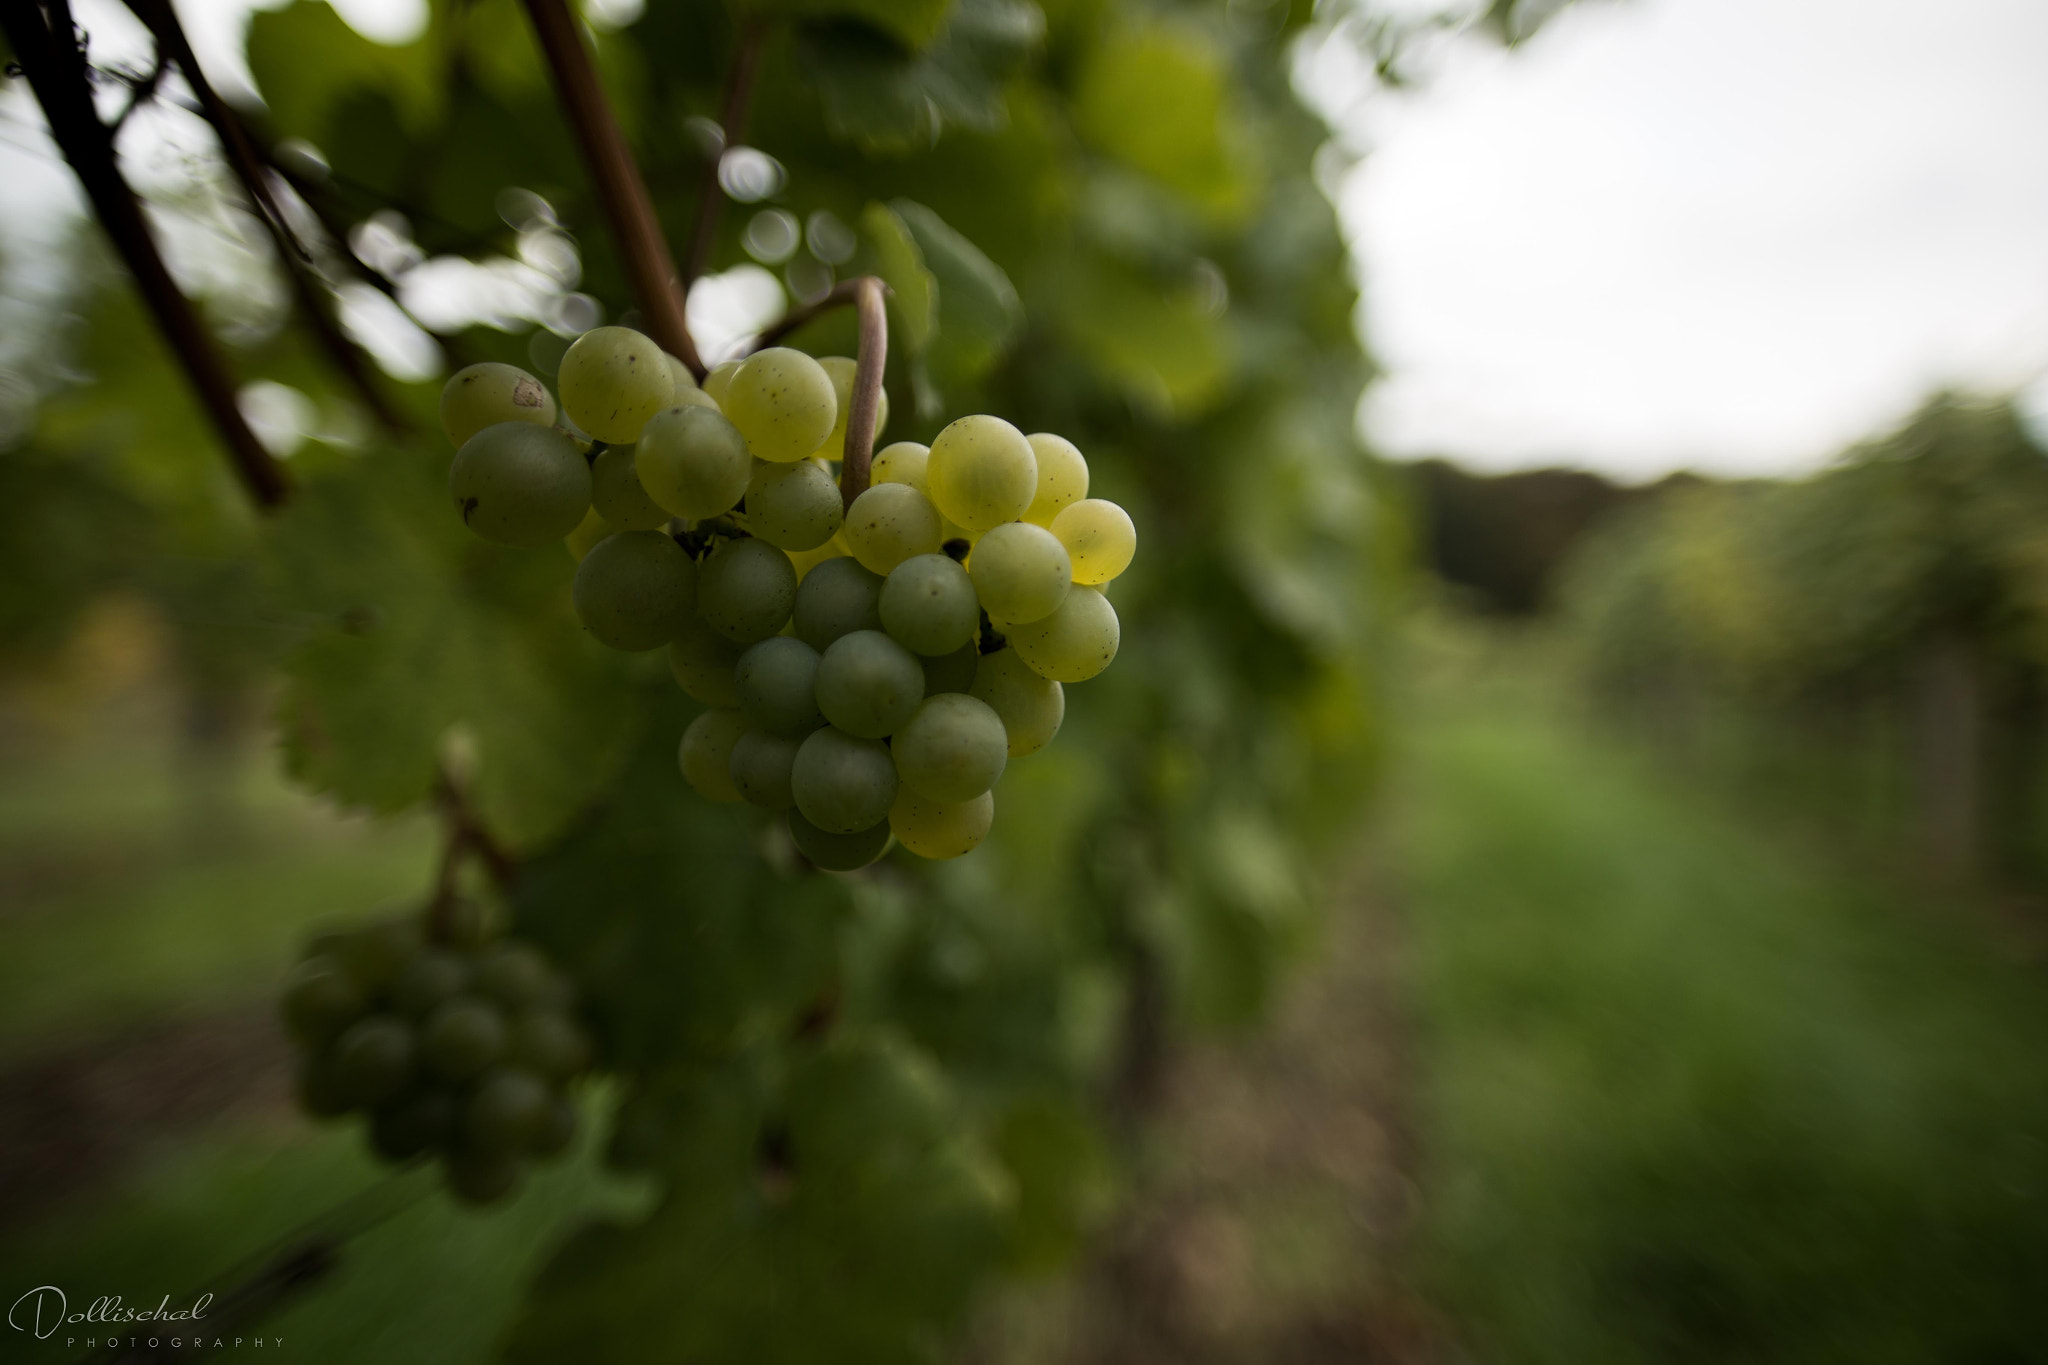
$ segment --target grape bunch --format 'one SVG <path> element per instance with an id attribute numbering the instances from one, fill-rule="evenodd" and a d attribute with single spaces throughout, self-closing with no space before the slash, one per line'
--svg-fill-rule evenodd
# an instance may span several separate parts
<path id="1" fill-rule="evenodd" d="M 390 1162 L 407 1162 L 432 1152 L 441 1156 L 449 1189 L 466 1203 L 489 1204 L 513 1191 L 527 1163 L 563 1154 L 575 1134 L 577 1113 L 564 1088 L 590 1066 L 592 1045 L 575 1016 L 570 985 L 535 948 L 517 940 L 487 938 L 475 907 L 465 905 L 438 942 L 415 917 L 394 919 L 315 938 L 284 991 L 281 1010 L 297 1049 L 298 1093 L 306 1112 L 323 1119 L 363 1111 L 372 1151 Z"/>
<path id="2" fill-rule="evenodd" d="M 898 441 L 873 456 L 870 486 L 845 506 L 839 481 L 856 362 L 776 346 L 715 367 L 698 386 L 683 365 L 634 330 L 601 326 L 569 346 L 557 375 L 567 430 L 541 381 L 508 365 L 474 365 L 451 378 L 442 398 L 443 425 L 458 447 L 449 488 L 466 525 L 487 539 L 526 546 L 562 537 L 579 562 L 572 595 L 582 625 L 604 645 L 634 652 L 666 647 L 677 684 L 708 708 L 683 734 L 678 761 L 687 783 L 706 798 L 785 811 L 795 847 L 819 868 L 852 871 L 880 857 L 893 842 L 931 860 L 960 856 L 979 845 L 993 822 L 993 789 L 1008 763 L 1048 744 L 1064 719 L 1063 685 L 1092 679 L 1115 658 L 1121 630 L 1105 589 L 1134 558 L 1132 518 L 1116 503 L 1088 496 L 1088 463 L 1072 442 L 982 414 L 956 419 L 926 445 Z"/>

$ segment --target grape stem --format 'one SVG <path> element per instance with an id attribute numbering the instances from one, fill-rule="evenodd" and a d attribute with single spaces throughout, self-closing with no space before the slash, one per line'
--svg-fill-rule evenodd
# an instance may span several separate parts
<path id="1" fill-rule="evenodd" d="M 725 197 L 719 175 L 725 153 L 742 142 L 751 101 L 753 85 L 767 31 L 766 22 L 756 17 L 745 20 L 737 36 L 721 102 L 719 146 L 706 159 L 682 280 L 684 291 L 708 266 Z"/>
<path id="2" fill-rule="evenodd" d="M 601 86 L 593 62 L 565 0 L 523 0 L 552 76 L 558 97 L 579 144 L 641 313 L 644 330 L 700 378 L 706 373 L 685 320 L 684 288 L 639 170 Z"/>
<path id="3" fill-rule="evenodd" d="M 448 770 L 443 766 L 437 774 L 433 797 L 441 813 L 443 829 L 442 852 L 427 913 L 429 938 L 442 943 L 451 937 L 450 917 L 458 897 L 457 878 L 462 857 L 472 853 L 494 885 L 502 890 L 509 886 L 517 870 L 515 859 L 487 831 Z"/>
<path id="4" fill-rule="evenodd" d="M 855 380 L 850 401 L 840 483 L 844 507 L 850 508 L 854 500 L 868 488 L 881 392 L 886 369 L 888 336 L 885 301 L 891 291 L 880 277 L 869 275 L 841 281 L 820 298 L 791 310 L 755 337 L 754 348 L 769 347 L 832 309 L 852 303 L 857 313 L 858 343 Z"/>

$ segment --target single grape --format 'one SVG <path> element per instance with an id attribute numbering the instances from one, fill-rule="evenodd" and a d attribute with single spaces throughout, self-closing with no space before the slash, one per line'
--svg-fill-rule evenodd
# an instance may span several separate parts
<path id="1" fill-rule="evenodd" d="M 669 647 L 668 656 L 672 675 L 685 694 L 708 706 L 724 709 L 738 708 L 739 699 L 735 677 L 736 664 L 745 647 L 718 634 L 698 615 L 687 620 Z"/>
<path id="2" fill-rule="evenodd" d="M 465 995 L 444 1003 L 428 1016 L 420 1035 L 420 1052 L 428 1067 L 450 1081 L 464 1081 L 498 1060 L 504 1054 L 507 1030 L 503 1013 L 488 1001 Z"/>
<path id="3" fill-rule="evenodd" d="M 414 1090 L 382 1104 L 372 1114 L 368 1130 L 369 1142 L 374 1152 L 388 1161 L 405 1161 L 445 1144 L 452 1135 L 458 1106 L 453 1094 L 439 1086 Z"/>
<path id="4" fill-rule="evenodd" d="M 908 485 L 929 496 L 926 478 L 929 447 L 916 442 L 905 441 L 890 444 L 876 453 L 871 463 L 871 484 L 898 483 Z"/>
<path id="5" fill-rule="evenodd" d="M 543 1008 L 522 1010 L 513 1017 L 509 1038 L 508 1057 L 512 1063 L 550 1080 L 565 1080 L 586 1070 L 590 1061 L 591 1045 L 583 1029 L 572 1019 L 558 1010 Z"/>
<path id="6" fill-rule="evenodd" d="M 808 577 L 810 570 L 829 559 L 840 558 L 850 558 L 840 537 L 836 536 L 819 546 L 808 550 L 785 550 L 797 574 L 799 585 Z"/>
<path id="7" fill-rule="evenodd" d="M 450 443 L 458 448 L 483 428 L 503 422 L 517 421 L 550 428 L 558 416 L 555 402 L 539 379 L 515 366 L 494 362 L 484 362 L 464 367 L 449 378 L 440 399 L 440 420 Z"/>
<path id="8" fill-rule="evenodd" d="M 573 531 L 565 538 L 564 543 L 573 558 L 580 563 L 593 546 L 619 529 L 604 520 L 593 508 L 585 513 L 583 519 Z"/>
<path id="9" fill-rule="evenodd" d="M 637 477 L 634 447 L 629 446 L 610 446 L 598 455 L 591 465 L 593 510 L 619 530 L 654 530 L 665 526 L 671 515 L 647 494 Z"/>
<path id="10" fill-rule="evenodd" d="M 904 785 L 935 801 L 950 803 L 966 802 L 989 790 L 1001 776 L 1007 760 L 1008 743 L 1003 724 L 994 709 L 968 694 L 949 693 L 926 699 L 913 717 L 893 735 L 891 755 Z"/>
<path id="11" fill-rule="evenodd" d="M 925 693 L 927 697 L 950 692 L 969 692 L 972 687 L 980 658 L 978 639 L 971 639 L 958 649 L 948 654 L 921 658 L 921 662 L 925 675 Z"/>
<path id="12" fill-rule="evenodd" d="M 993 792 L 985 792 L 965 802 L 949 803 L 935 802 L 906 787 L 901 789 L 890 812 L 889 823 L 896 840 L 912 853 L 930 860 L 946 860 L 971 852 L 984 840 L 992 824 L 994 809 Z"/>
<path id="13" fill-rule="evenodd" d="M 1037 467 L 1037 484 L 1033 500 L 1022 520 L 1041 526 L 1048 526 L 1060 510 L 1086 495 L 1089 483 L 1089 470 L 1085 459 L 1077 448 L 1063 437 L 1048 433 L 1035 433 L 1026 438 L 1032 447 Z"/>
<path id="14" fill-rule="evenodd" d="M 672 538 L 656 530 L 621 531 L 595 546 L 578 567 L 572 593 L 576 612 L 587 630 L 603 644 L 625 651 L 649 650 L 668 643 L 683 631 L 696 604 L 697 566 Z"/>
<path id="15" fill-rule="evenodd" d="M 844 447 L 857 368 L 856 359 L 841 356 L 821 357 L 817 363 L 826 373 L 833 386 L 837 408 L 834 424 L 828 436 L 814 454 L 833 461 L 841 461 L 844 457 Z M 878 406 L 872 438 L 877 440 L 886 426 L 890 410 L 887 389 L 878 391 Z"/>
<path id="16" fill-rule="evenodd" d="M 783 551 L 752 537 L 722 540 L 699 567 L 698 609 L 703 619 L 727 639 L 746 644 L 775 635 L 790 618 L 797 586 L 794 568 Z"/>
<path id="17" fill-rule="evenodd" d="M 1014 649 L 1006 648 L 980 656 L 969 693 L 994 709 L 1004 726 L 1010 758 L 1023 757 L 1044 747 L 1057 733 L 1065 715 L 1062 684 L 1039 676 L 1024 663 Z"/>
<path id="18" fill-rule="evenodd" d="M 690 401 L 684 395 L 701 393 L 697 382 L 686 364 L 677 357 L 664 351 L 663 358 L 671 379 L 675 397 L 678 402 Z"/>
<path id="19" fill-rule="evenodd" d="M 563 409 L 579 427 L 606 443 L 634 443 L 651 417 L 675 403 L 675 385 L 664 354 L 652 340 L 632 329 L 607 325 L 584 333 L 569 347 L 560 364 L 557 376 Z"/>
<path id="20" fill-rule="evenodd" d="M 1136 539 L 1133 521 L 1121 506 L 1105 499 L 1084 499 L 1065 508 L 1051 522 L 1051 533 L 1061 541 L 1071 558 L 1073 582 L 1099 586 L 1116 578 L 1128 567 L 1134 556 Z"/>
<path id="21" fill-rule="evenodd" d="M 339 961 L 322 953 L 299 963 L 286 987 L 281 1001 L 283 1015 L 290 1030 L 303 1041 L 318 1042 L 333 1037 L 365 1014 L 369 1006 L 362 989 Z"/>
<path id="22" fill-rule="evenodd" d="M 735 803 L 744 800 L 731 778 L 730 763 L 733 746 L 746 730 L 745 718 L 737 710 L 710 710 L 697 717 L 685 731 L 679 749 L 679 767 L 688 784 L 702 796 L 714 801 Z"/>
<path id="23" fill-rule="evenodd" d="M 373 991 L 386 988 L 424 944 L 419 923 L 408 916 L 372 923 L 332 937 L 325 951 L 341 963 L 360 986 Z"/>
<path id="24" fill-rule="evenodd" d="M 462 1104 L 459 1131 L 466 1151 L 480 1154 L 517 1152 L 525 1148 L 547 1119 L 551 1094 L 543 1082 L 530 1072 L 509 1066 L 494 1068 L 482 1076 Z"/>
<path id="25" fill-rule="evenodd" d="M 1086 681 L 1103 671 L 1116 655 L 1121 630 L 1114 610 L 1098 588 L 1076 585 L 1056 612 L 1043 620 L 1007 628 L 1005 634 L 1021 660 L 1039 676 L 1063 683 Z"/>
<path id="26" fill-rule="evenodd" d="M 391 990 L 392 1006 L 408 1018 L 423 1019 L 441 1004 L 468 989 L 471 978 L 470 964 L 465 956 L 439 948 L 427 948 L 414 955 L 394 980 Z"/>
<path id="27" fill-rule="evenodd" d="M 730 378 L 719 400 L 721 408 L 744 435 L 751 455 L 777 464 L 804 460 L 825 443 L 834 425 L 838 405 L 831 379 L 818 362 L 802 352 L 786 347 L 769 347 L 746 359 Z"/>
<path id="28" fill-rule="evenodd" d="M 354 1107 L 372 1108 L 399 1093 L 412 1078 L 417 1049 L 414 1031 L 402 1020 L 391 1014 L 373 1014 L 353 1024 L 333 1042 L 330 1058 L 333 1078 L 339 1093 Z"/>
<path id="29" fill-rule="evenodd" d="M 734 673 L 741 709 L 751 727 L 767 733 L 799 737 L 825 723 L 814 694 L 820 657 L 818 652 L 800 639 L 776 635 L 749 647 L 741 657 Z"/>
<path id="30" fill-rule="evenodd" d="M 1050 616 L 1066 598 L 1071 582 L 1071 567 L 1067 551 L 1051 531 L 1028 522 L 1009 522 L 987 531 L 974 546 L 968 567 L 976 594 L 992 620 L 1001 626 L 1034 621 Z"/>
<path id="31" fill-rule="evenodd" d="M 577 1129 L 577 1115 L 575 1106 L 559 1093 L 550 1096 L 547 1112 L 529 1139 L 528 1152 L 533 1156 L 544 1160 L 561 1155 L 569 1148 Z"/>
<path id="32" fill-rule="evenodd" d="M 848 834 L 868 829 L 885 820 L 899 783 L 888 749 L 878 740 L 860 738 L 830 726 L 812 732 L 801 744 L 792 766 L 791 785 L 795 806 L 808 821 L 829 833 Z"/>
<path id="33" fill-rule="evenodd" d="M 923 695 L 923 670 L 914 655 L 881 631 L 856 631 L 833 642 L 820 657 L 815 683 L 818 707 L 831 724 L 851 735 L 876 740 L 888 735 L 913 715 Z"/>
<path id="34" fill-rule="evenodd" d="M 845 634 L 859 630 L 880 630 L 881 624 L 878 605 L 883 579 L 850 557 L 840 557 L 818 564 L 801 582 L 794 600 L 793 621 L 798 638 L 820 651 Z"/>
<path id="35" fill-rule="evenodd" d="M 564 538 L 577 528 L 590 507 L 591 481 L 589 466 L 570 438 L 556 431 L 524 422 L 503 422 L 480 430 L 459 448 L 449 474 L 449 493 L 467 528 L 484 539 L 503 545 L 533 547 Z"/>
<path id="36" fill-rule="evenodd" d="M 970 531 L 982 532 L 1022 517 L 1035 499 L 1039 474 L 1031 444 L 1012 424 L 990 415 L 961 417 L 942 430 L 932 444 L 925 473 L 931 500 L 944 516 Z"/>
<path id="37" fill-rule="evenodd" d="M 736 741 L 731 751 L 730 768 L 733 784 L 748 803 L 770 809 L 786 809 L 793 804 L 791 773 L 801 739 L 750 729 Z"/>
<path id="38" fill-rule="evenodd" d="M 853 557 L 872 572 L 885 575 L 907 558 L 940 550 L 941 526 L 938 512 L 924 494 L 907 484 L 875 484 L 861 494 L 846 512 L 844 537 Z"/>
<path id="39" fill-rule="evenodd" d="M 675 407 L 703 407 L 715 411 L 719 411 L 716 401 L 700 389 L 680 390 L 675 393 Z"/>
<path id="40" fill-rule="evenodd" d="M 731 378 L 744 362 L 740 359 L 731 359 L 720 363 L 712 368 L 707 374 L 701 385 L 701 389 L 718 404 L 723 405 Z"/>
<path id="41" fill-rule="evenodd" d="M 773 464 L 757 461 L 745 496 L 747 525 L 757 537 L 785 550 L 811 550 L 825 544 L 840 530 L 844 513 L 840 491 L 829 474 L 812 461 L 801 461 L 791 464 Z"/>
<path id="42" fill-rule="evenodd" d="M 474 984 L 476 992 L 510 1011 L 547 1001 L 555 992 L 555 974 L 544 955 L 530 944 L 512 941 L 491 945 L 477 956 L 474 967 Z"/>
<path id="43" fill-rule="evenodd" d="M 887 850 L 891 836 L 890 825 L 885 819 L 867 828 L 849 833 L 835 833 L 822 829 L 804 817 L 800 810 L 791 810 L 788 815 L 789 830 L 799 851 L 816 866 L 827 871 L 854 871 L 875 861 Z"/>
<path id="44" fill-rule="evenodd" d="M 738 429 L 713 407 L 686 404 L 666 408 L 648 421 L 635 448 L 635 470 L 643 488 L 654 502 L 672 515 L 693 519 L 717 517 L 731 510 L 746 493 L 754 462 Z"/>
<path id="45" fill-rule="evenodd" d="M 878 599 L 879 616 L 887 633 L 917 655 L 934 656 L 950 654 L 972 639 L 978 628 L 980 607 L 977 601 L 976 588 L 961 565 L 943 554 L 926 554 L 907 559 L 888 575 Z"/>
<path id="46" fill-rule="evenodd" d="M 450 1192 L 463 1202 L 475 1206 L 483 1206 L 495 1203 L 509 1195 L 517 1185 L 523 1172 L 522 1162 L 514 1154 L 490 1154 L 463 1151 L 450 1153 L 446 1160 L 445 1175 Z"/>

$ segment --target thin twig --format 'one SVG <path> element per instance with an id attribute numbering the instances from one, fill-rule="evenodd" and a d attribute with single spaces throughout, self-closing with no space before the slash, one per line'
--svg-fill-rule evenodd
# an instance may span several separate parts
<path id="1" fill-rule="evenodd" d="M 123 78 L 130 88 L 130 99 L 109 126 L 111 133 L 118 133 L 136 110 L 154 97 L 168 66 L 161 44 L 157 42 L 151 69 L 138 78 Z"/>
<path id="2" fill-rule="evenodd" d="M 753 85 L 767 31 L 766 22 L 758 18 L 745 19 L 737 36 L 721 102 L 720 145 L 708 159 L 701 179 L 695 219 L 685 261 L 682 283 L 685 290 L 705 272 L 708 266 L 725 197 L 719 175 L 724 154 L 742 142 L 751 101 Z"/>
<path id="3" fill-rule="evenodd" d="M 839 282 L 823 295 L 809 303 L 800 305 L 791 309 L 755 337 L 753 347 L 759 348 L 773 345 L 827 312 L 854 303 L 861 280 L 868 277 L 858 277 Z"/>
<path id="4" fill-rule="evenodd" d="M 683 290 L 674 261 L 653 210 L 646 187 L 604 93 L 588 51 L 565 0 L 523 0 L 553 77 L 559 99 L 574 131 L 648 331 L 657 343 L 681 360 L 699 378 L 705 371 L 685 319 Z"/>
<path id="5" fill-rule="evenodd" d="M 256 437 L 237 407 L 234 383 L 217 346 L 166 268 L 139 202 L 119 169 L 110 133 L 94 110 L 86 58 L 80 47 L 67 0 L 48 0 L 48 22 L 35 0 L 0 0 L 0 22 L 43 110 L 53 138 L 78 177 L 97 216 L 127 266 L 163 334 L 174 363 L 181 365 L 216 428 L 235 468 L 260 508 L 274 509 L 284 501 L 290 485 L 282 467 Z"/>
<path id="6" fill-rule="evenodd" d="M 863 276 L 853 282 L 858 321 L 858 345 L 855 377 L 849 408 L 840 480 L 843 505 L 849 509 L 856 498 L 867 490 L 887 356 L 888 337 L 883 282 L 875 276 Z"/>

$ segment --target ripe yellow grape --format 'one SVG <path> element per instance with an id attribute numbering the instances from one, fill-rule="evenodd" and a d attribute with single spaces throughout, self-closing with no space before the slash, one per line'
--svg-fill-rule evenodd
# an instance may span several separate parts
<path id="1" fill-rule="evenodd" d="M 1129 566 L 1135 554 L 1135 527 L 1122 507 L 1105 499 L 1084 499 L 1063 509 L 1052 521 L 1050 531 L 1065 547 L 1070 558 L 1074 583 L 1096 586 L 1113 580 Z"/>
<path id="2" fill-rule="evenodd" d="M 707 393 L 697 387 L 685 388 L 678 386 L 674 395 L 674 405 L 678 407 L 695 406 L 708 407 L 715 411 L 719 410 L 716 401 Z"/>
<path id="3" fill-rule="evenodd" d="M 1076 584 L 1057 611 L 1040 621 L 1013 627 L 1005 632 L 1011 647 L 1031 670 L 1046 679 L 1064 683 L 1084 682 L 1102 672 L 1116 655 L 1121 631 L 1114 609 L 1098 589 Z"/>
<path id="4" fill-rule="evenodd" d="M 1035 498 L 1038 481 L 1036 459 L 1029 441 L 1011 424 L 994 416 L 976 415 L 958 419 L 941 431 L 931 446 L 926 474 L 930 499 L 944 516 L 972 532 L 982 532 L 1023 517 Z"/>
<path id="5" fill-rule="evenodd" d="M 979 656 L 969 693 L 994 709 L 1005 728 L 1009 757 L 1018 758 L 1036 752 L 1052 741 L 1064 718 L 1064 700 L 1062 684 L 1039 676 L 1024 663 L 1014 648 L 1005 648 Z"/>
<path id="6" fill-rule="evenodd" d="M 664 352 L 664 359 L 670 374 L 675 393 L 674 401 L 679 402 L 686 401 L 681 396 L 686 392 L 698 392 L 698 383 L 686 365 L 678 358 L 671 354 Z"/>
<path id="7" fill-rule="evenodd" d="M 451 444 L 459 447 L 484 427 L 507 421 L 523 421 L 546 427 L 556 423 L 557 405 L 541 381 L 522 369 L 503 363 L 485 362 L 463 368 L 451 376 L 444 387 L 440 403 L 440 419 Z"/>
<path id="8" fill-rule="evenodd" d="M 929 447 L 916 442 L 905 441 L 891 444 L 875 453 L 871 466 L 871 484 L 894 483 L 906 484 L 929 496 L 926 474 Z"/>
<path id="9" fill-rule="evenodd" d="M 653 417 L 647 424 L 635 451 L 635 473 L 643 489 L 658 505 L 677 516 L 701 520 L 730 511 L 746 492 L 754 464 L 737 429 L 712 406 L 676 404 Z"/>
<path id="10" fill-rule="evenodd" d="M 789 347 L 770 347 L 747 358 L 731 376 L 719 401 L 723 411 L 745 437 L 752 456 L 778 464 L 803 460 L 821 447 L 833 430 L 838 404 L 830 377 L 814 358 Z"/>
<path id="11" fill-rule="evenodd" d="M 1028 437 L 1037 463 L 1038 480 L 1033 500 L 1022 520 L 1046 527 L 1062 509 L 1085 496 L 1089 485 L 1089 470 L 1085 459 L 1077 448 L 1063 437 L 1049 433 L 1034 433 Z"/>
<path id="12" fill-rule="evenodd" d="M 968 568 L 977 597 L 992 621 L 1005 625 L 1039 620 L 1052 614 L 1065 601 L 1072 580 L 1068 552 L 1050 530 L 1021 521 L 1002 524 L 985 533 L 974 545 Z"/>
<path id="13" fill-rule="evenodd" d="M 730 380 L 743 362 L 739 358 L 722 362 L 710 369 L 701 385 L 701 390 L 716 403 L 723 403 Z"/>
<path id="14" fill-rule="evenodd" d="M 847 513 L 843 535 L 849 550 L 862 566 L 884 576 L 905 560 L 917 555 L 938 552 L 942 541 L 939 513 L 922 493 L 907 484 L 875 484 L 859 496 Z"/>
<path id="15" fill-rule="evenodd" d="M 918 856 L 934 860 L 952 859 L 972 851 L 984 840 L 992 824 L 994 812 L 993 792 L 985 792 L 965 802 L 945 803 L 930 800 L 906 787 L 899 787 L 897 797 L 889 812 L 889 826 L 898 843 Z"/>
<path id="16" fill-rule="evenodd" d="M 837 406 L 835 421 L 830 434 L 813 454 L 834 461 L 844 460 L 844 447 L 857 364 L 854 359 L 838 356 L 819 358 L 818 364 L 825 370 L 833 385 Z M 886 425 L 890 410 L 888 393 L 885 388 L 880 390 L 873 438 L 878 440 Z"/>
<path id="17" fill-rule="evenodd" d="M 595 328 L 579 337 L 564 354 L 558 373 L 563 409 L 578 426 L 606 443 L 629 444 L 637 440 L 644 425 L 653 415 L 675 403 L 675 386 L 664 354 L 652 340 L 632 329 L 612 326 Z"/>

